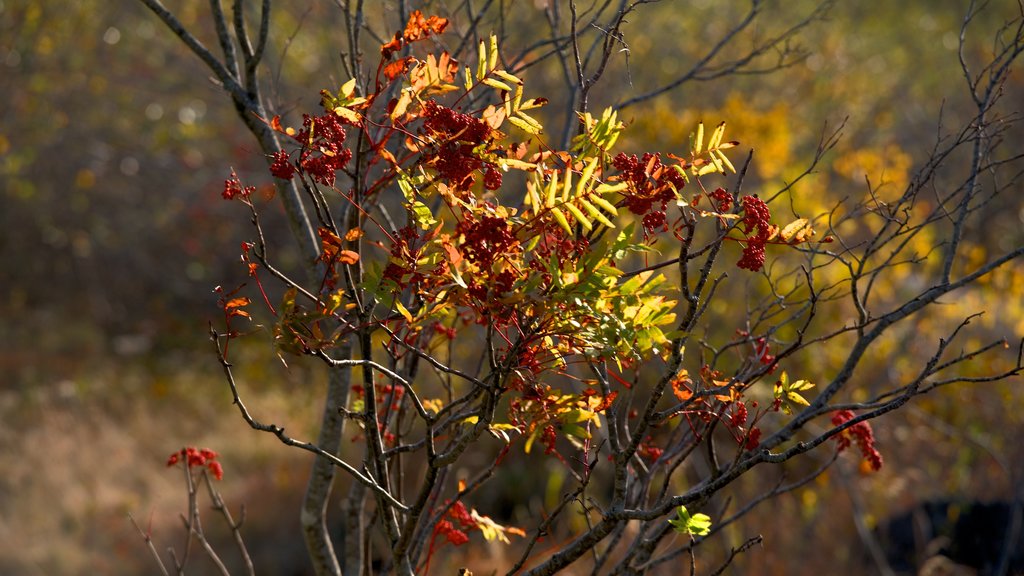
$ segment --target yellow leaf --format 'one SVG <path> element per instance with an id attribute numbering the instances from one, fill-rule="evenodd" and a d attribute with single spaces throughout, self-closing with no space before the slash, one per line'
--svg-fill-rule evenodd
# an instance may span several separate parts
<path id="1" fill-rule="evenodd" d="M 721 142 L 722 138 L 724 134 L 725 126 L 725 122 L 721 122 L 715 129 L 712 134 L 711 138 L 709 139 L 708 146 L 709 150 L 717 148 Z"/>
<path id="2" fill-rule="evenodd" d="M 413 321 L 413 317 L 409 310 L 404 307 L 404 306 L 397 297 L 394 302 L 396 308 L 401 315 L 405 318 L 407 322 L 412 323 Z"/>
<path id="3" fill-rule="evenodd" d="M 591 195 L 588 200 L 599 206 L 612 215 L 619 215 L 616 207 L 608 201 L 601 197 L 596 195 Z"/>
<path id="4" fill-rule="evenodd" d="M 483 78 L 482 83 L 493 88 L 500 90 L 504 92 L 511 92 L 512 90 L 511 86 L 500 81 L 492 78 Z"/>
<path id="5" fill-rule="evenodd" d="M 391 120 L 397 119 L 405 113 L 408 107 L 412 102 L 412 91 L 409 89 L 405 89 L 402 93 L 390 115 Z"/>
<path id="6" fill-rule="evenodd" d="M 432 411 L 436 413 L 440 412 L 443 408 L 444 404 L 442 399 L 424 399 L 422 402 L 424 409 L 428 411 Z"/>
<path id="7" fill-rule="evenodd" d="M 572 235 L 573 231 L 567 220 L 565 215 L 556 207 L 551 207 L 550 210 L 557 223 L 567 232 L 565 233 Z"/>
<path id="8" fill-rule="evenodd" d="M 532 135 L 536 135 L 540 133 L 540 129 L 529 123 L 515 116 L 510 116 L 508 119 L 509 122 L 515 126 Z"/>
<path id="9" fill-rule="evenodd" d="M 505 80 L 514 84 L 521 84 L 524 82 L 520 78 L 511 74 L 504 70 L 494 70 L 493 73 L 497 76 Z"/>
<path id="10" fill-rule="evenodd" d="M 800 218 L 788 224 L 782 228 L 779 234 L 784 241 L 789 242 L 797 233 L 799 231 L 806 227 L 808 220 L 805 218 Z"/>
<path id="11" fill-rule="evenodd" d="M 615 225 L 608 219 L 595 207 L 585 199 L 581 198 L 579 200 L 580 205 L 588 212 L 590 216 L 608 228 L 615 228 Z"/>
<path id="12" fill-rule="evenodd" d="M 497 36 L 492 34 L 490 37 L 490 52 L 488 66 L 488 70 L 494 70 L 497 66 L 497 62 L 499 54 L 498 47 Z"/>
<path id="13" fill-rule="evenodd" d="M 736 169 L 731 162 L 721 150 L 720 146 L 718 150 L 717 148 L 714 152 L 722 162 L 728 167 L 731 172 L 736 173 Z"/>
<path id="14" fill-rule="evenodd" d="M 520 160 L 508 158 L 498 160 L 498 165 L 504 170 L 512 169 L 526 171 L 530 171 L 536 169 L 536 164 Z"/>
<path id="15" fill-rule="evenodd" d="M 477 80 L 481 80 L 485 77 L 487 69 L 487 63 L 486 44 L 482 39 L 479 44 L 478 57 Z"/>
<path id="16" fill-rule="evenodd" d="M 557 184 L 557 178 L 553 173 L 547 185 L 545 202 L 545 206 L 549 208 L 554 207 L 556 198 Z"/>
<path id="17" fill-rule="evenodd" d="M 351 97 L 354 93 L 355 88 L 357 79 L 353 78 L 348 81 L 344 83 L 341 87 L 338 94 L 347 98 Z"/>
<path id="18" fill-rule="evenodd" d="M 605 194 L 615 192 L 619 192 L 628 188 L 628 182 L 619 182 L 615 184 L 610 184 L 604 183 L 600 184 L 595 188 L 594 192 L 601 194 Z"/>
<path id="19" fill-rule="evenodd" d="M 575 192 L 575 196 L 582 196 L 586 191 L 586 189 L 590 182 L 596 168 L 598 161 L 599 160 L 595 157 L 588 162 L 581 173 L 580 179 Z"/>
<path id="20" fill-rule="evenodd" d="M 536 128 L 538 132 L 542 130 L 543 126 L 539 121 L 521 111 L 517 111 L 516 116 Z"/>
<path id="21" fill-rule="evenodd" d="M 573 171 L 573 167 L 570 165 L 565 168 L 564 177 L 563 188 L 561 198 L 562 202 L 565 202 L 569 200 L 569 196 L 572 185 Z"/>

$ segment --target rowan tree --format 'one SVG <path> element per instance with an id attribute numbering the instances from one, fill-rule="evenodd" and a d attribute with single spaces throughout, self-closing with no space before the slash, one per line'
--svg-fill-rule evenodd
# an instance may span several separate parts
<path id="1" fill-rule="evenodd" d="M 1003 339 L 968 347 L 961 344 L 969 315 L 941 334 L 922 335 L 931 351 L 909 379 L 866 385 L 857 379 L 884 337 L 1024 255 L 1023 245 L 977 259 L 966 254 L 967 235 L 990 204 L 1019 185 L 1020 151 L 1000 148 L 1013 118 L 997 108 L 1001 89 L 1024 47 L 1024 19 L 1008 21 L 987 61 L 961 60 L 974 114 L 958 128 L 941 127 L 927 157 L 902 190 L 875 189 L 814 214 L 801 207 L 799 183 L 826 159 L 840 132 L 826 129 L 810 165 L 781 189 L 750 190 L 746 175 L 758 158 L 726 130 L 728 119 L 694 123 L 689 140 L 668 151 L 623 149 L 621 136 L 630 130 L 620 112 L 695 81 L 733 74 L 780 71 L 802 56 L 788 42 L 824 14 L 828 3 L 816 6 L 776 35 L 739 45 L 767 3 L 756 1 L 686 72 L 630 97 L 607 73 L 628 51 L 625 23 L 644 19 L 644 2 L 547 4 L 547 38 L 485 33 L 479 21 L 503 23 L 507 11 L 464 2 L 467 18 L 396 6 L 401 25 L 385 35 L 367 23 L 361 3 L 338 3 L 346 22 L 342 61 L 350 78 L 322 90 L 320 108 L 287 115 L 269 107 L 261 74 L 267 52 L 272 3 L 233 2 L 230 14 L 211 1 L 213 29 L 224 56 L 217 57 L 157 0 L 142 0 L 210 69 L 259 143 L 269 169 L 262 178 L 228 176 L 222 192 L 253 220 L 252 239 L 241 246 L 244 280 L 217 289 L 223 316 L 209 331 L 235 404 L 249 426 L 316 455 L 301 515 L 309 555 L 317 574 L 427 573 L 460 548 L 491 539 L 510 545 L 509 573 L 550 574 L 564 570 L 636 575 L 688 563 L 691 572 L 718 573 L 758 542 L 771 546 L 771 535 L 749 534 L 704 558 L 698 545 L 728 535 L 758 505 L 812 481 L 848 452 L 870 473 L 885 465 L 869 422 L 927 393 L 950 384 L 1004 380 L 1022 371 L 1020 346 L 1002 357 Z M 236 378 L 232 342 L 264 337 L 286 364 L 296 357 L 315 358 L 329 374 L 318 437 L 301 440 L 245 406 L 246 383 Z M 525 523 L 499 522 L 483 492 L 518 465 L 561 476 L 557 497 Z M 730 501 L 729 490 L 741 478 L 816 455 L 821 463 L 744 501 Z M 274 205 L 283 206 L 305 270 L 292 272 L 263 226 Z M 196 474 L 222 473 L 202 450 L 186 449 L 169 464 L 183 462 L 193 503 Z M 531 87 L 531 73 L 547 61 L 565 74 L 558 95 Z M 908 268 L 914 279 L 895 294 L 881 291 Z M 327 509 L 331 490 L 347 486 L 340 513 Z M 828 351 L 840 361 L 816 367 L 805 358 Z M 206 545 L 194 505 L 188 531 Z M 599 90 L 616 105 L 591 110 Z M 335 541 L 327 528 L 334 517 L 343 529 Z M 345 435 L 358 439 L 358 454 L 343 446 Z M 991 356 L 982 372 L 963 366 Z M 572 110 L 559 125 L 553 105 Z M 273 180 L 276 196 L 256 193 Z M 963 21 L 964 35 L 976 14 L 972 9 Z"/>

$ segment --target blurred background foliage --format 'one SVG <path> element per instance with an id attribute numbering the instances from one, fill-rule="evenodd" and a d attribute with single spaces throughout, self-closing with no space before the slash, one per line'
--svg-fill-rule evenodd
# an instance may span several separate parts
<path id="1" fill-rule="evenodd" d="M 184 495 L 179 474 L 162 469 L 165 457 L 187 443 L 221 450 L 227 474 L 222 488 L 230 504 L 250 503 L 246 532 L 266 574 L 304 569 L 297 505 L 308 469 L 308 458 L 248 429 L 234 411 L 206 336 L 206 324 L 216 319 L 214 285 L 235 286 L 245 278 L 237 259 L 238 245 L 250 235 L 246 214 L 220 199 L 221 184 L 232 168 L 255 184 L 268 182 L 256 145 L 202 65 L 138 2 L 0 0 L 0 196 L 0 319 L 0 468 L 0 573 L 139 573 L 152 569 L 142 542 L 126 518 L 130 512 L 165 545 L 178 544 Z M 972 112 L 956 54 L 965 1 L 922 0 L 896 3 L 836 2 L 825 19 L 803 29 L 792 49 L 806 51 L 800 62 L 784 70 L 697 82 L 625 109 L 629 152 L 682 150 L 695 122 L 729 122 L 728 134 L 756 151 L 746 191 L 777 190 L 808 168 L 823 133 L 843 124 L 841 141 L 794 190 L 793 216 L 817 216 L 874 186 L 880 196 L 901 192 L 942 131 L 954 129 Z M 736 543 L 757 532 L 766 535 L 765 545 L 738 560 L 736 573 L 784 574 L 865 572 L 854 517 L 867 529 L 890 514 L 932 497 L 1008 498 L 1021 489 L 1024 396 L 1012 382 L 942 390 L 874 423 L 886 466 L 880 474 L 861 475 L 852 458 L 794 494 L 769 502 L 731 537 Z M 592 97 L 591 110 L 625 101 L 675 76 L 748 7 L 744 1 L 695 0 L 644 5 L 625 28 L 628 57 L 616 59 Z M 988 312 L 970 326 L 971 343 L 1024 336 L 1024 269 L 1005 269 L 889 336 L 858 375 L 866 397 L 875 382 L 898 381 L 930 354 L 938 336 L 972 312 Z M 342 13 L 332 2 L 306 0 L 275 5 L 269 74 L 264 74 L 276 110 L 288 118 L 317 107 L 320 88 L 334 89 L 346 78 L 340 63 Z M 308 438 L 320 409 L 316 373 L 299 361 L 286 370 L 258 342 L 234 350 L 253 410 Z M 982 229 L 970 231 L 972 259 L 1024 243 L 1024 205 L 1019 188 L 989 204 Z M 537 466 L 552 472 L 529 480 L 513 469 L 489 488 L 511 521 L 558 494 L 559 464 L 552 459 Z M 968 32 L 965 56 L 978 63 L 990 52 L 995 31 L 1017 10 L 1015 1 L 993 1 Z M 525 73 L 533 93 L 550 97 L 547 126 L 564 126 L 564 80 L 557 66 L 542 63 Z M 514 3 L 505 25 L 507 53 L 531 44 L 530 31 L 544 26 L 542 0 Z M 814 2 L 775 2 L 740 46 L 783 29 L 812 10 Z M 788 365 L 786 370 L 820 379 L 847 351 L 832 347 Z M 183 1 L 167 4 L 212 47 L 206 2 Z M 369 16 L 382 32 L 399 26 L 390 2 L 381 2 Z M 1004 111 L 1018 114 L 1024 82 L 1018 73 L 1005 88 Z M 881 301 L 915 279 L 896 269 L 877 290 Z M 765 489 L 753 474 L 736 489 L 737 497 Z M 742 284 L 734 295 L 718 299 L 716 314 L 729 317 L 728 303 L 744 297 Z M 268 217 L 269 233 L 290 247 L 285 225 Z M 809 470 L 830 456 L 823 450 L 802 464 Z M 452 23 L 463 29 L 468 17 L 457 11 Z M 843 235 L 863 233 L 851 222 Z M 1022 141 L 1018 126 L 1006 136 Z M 801 476 L 799 463 L 786 474 Z"/>

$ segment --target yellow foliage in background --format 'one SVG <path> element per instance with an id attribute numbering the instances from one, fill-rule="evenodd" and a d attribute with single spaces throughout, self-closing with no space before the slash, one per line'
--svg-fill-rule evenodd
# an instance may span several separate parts
<path id="1" fill-rule="evenodd" d="M 728 121 L 731 134 L 743 134 L 741 146 L 756 149 L 756 159 L 751 166 L 762 179 L 769 180 L 779 178 L 792 164 L 794 141 L 791 129 L 794 121 L 790 116 L 789 108 L 780 102 L 765 110 L 760 110 L 740 94 L 734 92 L 717 108 L 688 108 L 680 110 L 671 100 L 660 99 L 641 116 L 627 117 L 630 125 L 625 134 L 629 141 L 627 147 L 642 147 L 648 149 L 684 150 L 693 127 L 701 120 L 707 125 L 713 125 L 724 120 Z"/>
<path id="2" fill-rule="evenodd" d="M 855 184 L 869 182 L 872 189 L 892 194 L 899 194 L 905 189 L 909 181 L 909 174 L 912 167 L 912 158 L 895 144 L 888 144 L 884 149 L 868 148 L 852 148 L 839 153 L 832 165 L 836 173 L 850 180 Z"/>

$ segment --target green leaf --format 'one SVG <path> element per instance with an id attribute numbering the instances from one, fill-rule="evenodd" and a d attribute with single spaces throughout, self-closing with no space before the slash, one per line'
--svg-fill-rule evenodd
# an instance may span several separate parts
<path id="1" fill-rule="evenodd" d="M 705 536 L 709 534 L 712 522 L 709 516 L 700 513 L 691 515 L 686 509 L 686 507 L 681 505 L 677 511 L 677 518 L 668 520 L 676 532 L 693 536 Z"/>

